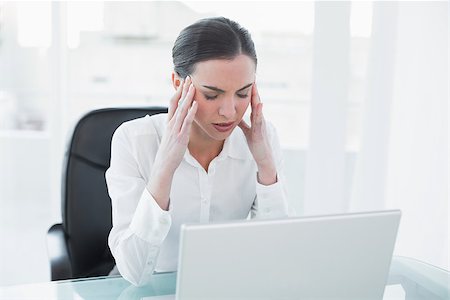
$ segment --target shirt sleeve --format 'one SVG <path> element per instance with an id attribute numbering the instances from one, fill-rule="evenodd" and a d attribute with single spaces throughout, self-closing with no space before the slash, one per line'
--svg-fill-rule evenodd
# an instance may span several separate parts
<path id="1" fill-rule="evenodd" d="M 171 225 L 171 212 L 162 210 L 146 188 L 147 183 L 140 172 L 133 145 L 125 126 L 121 125 L 113 135 L 111 147 L 111 159 L 110 166 L 105 175 L 112 206 L 112 220 L 113 226 L 109 234 L 108 243 L 120 274 L 127 280 L 138 287 L 147 284 L 150 280 L 155 267 L 160 247 L 168 233 Z"/>
<path id="2" fill-rule="evenodd" d="M 276 218 L 281 218 L 295 215 L 295 213 L 289 205 L 287 198 L 286 184 L 284 174 L 284 162 L 280 145 L 276 130 L 270 123 L 266 123 L 266 126 L 271 144 L 277 171 L 277 182 L 271 185 L 261 185 L 256 178 L 256 195 L 255 200 L 251 209 L 251 218 L 261 219 Z"/>

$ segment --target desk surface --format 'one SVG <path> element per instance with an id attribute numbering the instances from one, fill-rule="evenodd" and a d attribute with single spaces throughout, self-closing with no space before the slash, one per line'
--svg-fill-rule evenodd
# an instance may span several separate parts
<path id="1" fill-rule="evenodd" d="M 135 287 L 119 276 L 90 278 L 86 279 L 64 280 L 60 281 L 4 287 L 0 287 L 0 300 L 47 299 L 97 299 L 139 299 L 150 296 L 171 294 L 175 293 L 176 273 L 161 273 L 155 274 L 151 285 L 139 288 Z M 398 286 L 401 290 L 385 293 L 384 299 L 424 299 L 428 300 L 441 299 L 450 299 L 450 272 L 410 258 L 394 257 L 392 261 L 386 292 L 391 287 Z"/>

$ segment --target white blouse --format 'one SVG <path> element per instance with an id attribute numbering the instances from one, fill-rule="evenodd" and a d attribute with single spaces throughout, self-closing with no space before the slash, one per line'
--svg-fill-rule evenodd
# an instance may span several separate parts
<path id="1" fill-rule="evenodd" d="M 283 164 L 279 142 L 274 127 L 267 122 L 267 130 L 271 143 L 277 168 L 277 183 L 267 186 L 257 183 L 257 166 L 250 152 L 244 135 L 240 128 L 236 128 L 225 142 L 221 153 L 211 161 L 207 172 L 187 150 L 181 163 L 174 174 L 170 197 L 169 211 L 163 211 L 146 188 L 154 161 L 166 125 L 167 113 L 144 117 L 123 123 L 115 132 L 112 139 L 110 168 L 106 172 L 106 180 L 112 204 L 112 216 L 113 226 L 109 236 L 108 242 L 119 272 L 125 279 L 138 286 L 144 285 L 150 281 L 153 272 L 175 271 L 177 267 L 179 237 L 181 223 L 202 223 L 238 219 L 246 219 L 249 215 L 253 218 L 273 218 L 288 216 L 288 207 L 282 171 Z"/>

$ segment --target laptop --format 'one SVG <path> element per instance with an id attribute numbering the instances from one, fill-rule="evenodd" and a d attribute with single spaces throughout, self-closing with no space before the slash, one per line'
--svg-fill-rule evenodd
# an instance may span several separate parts
<path id="1" fill-rule="evenodd" d="M 285 300 L 296 299 L 382 299 L 388 275 L 401 214 L 399 210 L 301 217 L 272 220 L 254 220 L 220 223 L 182 225 L 179 252 L 179 266 L 177 276 L 176 295 L 149 297 L 144 299 L 210 300 L 265 299 Z"/>

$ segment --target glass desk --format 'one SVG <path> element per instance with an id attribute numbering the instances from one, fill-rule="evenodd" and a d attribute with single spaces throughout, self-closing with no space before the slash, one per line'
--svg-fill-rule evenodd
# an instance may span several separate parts
<path id="1" fill-rule="evenodd" d="M 21 285 L 14 286 L 0 287 L 0 300 L 39 299 L 70 299 L 74 300 L 83 299 L 89 300 L 114 299 L 139 299 L 155 295 L 175 294 L 176 273 L 160 273 L 155 275 L 152 284 L 147 286 L 138 288 L 133 286 L 120 276 L 90 278 Z M 400 257 L 393 257 L 389 277 L 385 292 L 384 299 L 424 299 L 428 300 L 441 299 L 450 299 L 450 272 L 410 258 Z"/>

